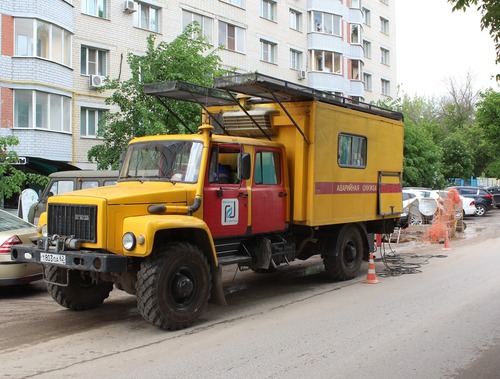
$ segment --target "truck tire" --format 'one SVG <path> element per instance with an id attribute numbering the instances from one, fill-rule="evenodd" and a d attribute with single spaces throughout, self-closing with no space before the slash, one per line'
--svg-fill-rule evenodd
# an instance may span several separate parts
<path id="1" fill-rule="evenodd" d="M 339 232 L 341 233 L 338 238 L 337 249 L 339 251 L 333 251 L 328 254 L 324 254 L 323 259 L 326 274 L 332 279 L 340 281 L 353 279 L 359 273 L 363 255 L 363 243 L 360 231 L 354 226 L 349 226 Z M 331 249 L 335 249 L 335 247 L 332 243 Z"/>
<path id="2" fill-rule="evenodd" d="M 91 278 L 90 274 L 84 271 L 70 270 L 66 279 L 66 271 L 68 270 L 54 266 L 47 266 L 45 269 L 45 274 L 47 290 L 55 301 L 62 306 L 77 311 L 91 309 L 101 305 L 108 296 L 113 288 L 113 282 L 96 281 Z M 53 283 L 65 283 L 68 278 L 69 281 L 67 286 L 60 286 Z"/>
<path id="3" fill-rule="evenodd" d="M 136 288 L 138 309 L 146 321 L 162 329 L 176 330 L 190 326 L 198 318 L 205 308 L 210 295 L 211 285 L 210 269 L 206 258 L 198 247 L 188 243 L 175 242 L 167 245 L 144 260 L 138 273 Z"/>

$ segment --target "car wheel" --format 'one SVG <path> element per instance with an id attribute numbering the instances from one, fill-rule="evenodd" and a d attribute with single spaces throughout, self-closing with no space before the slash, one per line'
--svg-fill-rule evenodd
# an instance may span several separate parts
<path id="1" fill-rule="evenodd" d="M 476 204 L 476 216 L 480 216 L 480 217 L 485 215 L 486 213 L 486 207 L 484 205 L 480 204 Z"/>

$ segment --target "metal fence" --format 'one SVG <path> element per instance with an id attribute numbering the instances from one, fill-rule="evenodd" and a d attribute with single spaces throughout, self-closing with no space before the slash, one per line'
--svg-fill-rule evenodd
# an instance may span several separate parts
<path id="1" fill-rule="evenodd" d="M 500 186 L 500 179 L 492 178 L 476 178 L 472 177 L 468 179 L 460 178 L 454 178 L 448 179 L 448 180 L 452 186 L 480 186 L 478 187 L 485 186 L 483 187 L 490 186 Z"/>

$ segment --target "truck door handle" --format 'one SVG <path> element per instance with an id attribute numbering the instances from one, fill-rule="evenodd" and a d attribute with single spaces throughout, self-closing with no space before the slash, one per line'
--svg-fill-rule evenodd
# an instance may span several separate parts
<path id="1" fill-rule="evenodd" d="M 279 194 L 278 192 L 278 197 L 286 197 L 287 195 L 287 193 L 285 192 L 280 192 Z"/>
<path id="2" fill-rule="evenodd" d="M 237 196 L 241 198 L 248 198 L 248 194 L 246 193 L 239 193 Z"/>

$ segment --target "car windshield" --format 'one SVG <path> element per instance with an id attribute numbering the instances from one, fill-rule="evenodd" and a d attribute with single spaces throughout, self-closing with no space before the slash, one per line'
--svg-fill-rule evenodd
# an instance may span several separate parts
<path id="1" fill-rule="evenodd" d="M 120 175 L 121 180 L 165 180 L 176 182 L 197 183 L 203 145 L 201 142 L 185 141 L 152 141 L 150 142 L 142 142 L 129 145 Z"/>
<path id="2" fill-rule="evenodd" d="M 33 227 L 33 225 L 27 222 L 22 219 L 7 212 L 3 211 L 0 210 L 0 232 L 13 230 L 25 228 Z"/>

